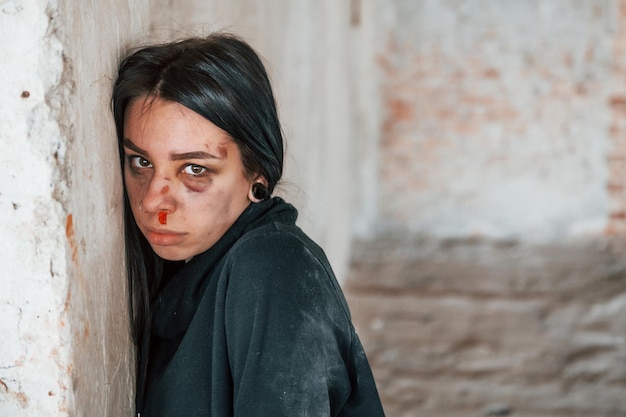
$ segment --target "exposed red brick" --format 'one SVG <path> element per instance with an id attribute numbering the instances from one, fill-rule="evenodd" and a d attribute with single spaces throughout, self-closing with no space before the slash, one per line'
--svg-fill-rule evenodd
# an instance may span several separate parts
<path id="1" fill-rule="evenodd" d="M 606 188 L 611 193 L 620 193 L 624 191 L 625 187 L 623 183 L 609 183 Z"/>
<path id="2" fill-rule="evenodd" d="M 390 117 L 393 121 L 397 122 L 402 121 L 410 121 L 414 119 L 414 112 L 413 105 L 406 101 L 398 99 L 393 99 L 388 102 L 388 106 L 390 113 Z"/>
<path id="3" fill-rule="evenodd" d="M 612 96 L 609 101 L 611 107 L 616 110 L 621 111 L 626 111 L 626 96 L 622 96 L 620 95 L 618 96 Z"/>
<path id="4" fill-rule="evenodd" d="M 626 219 L 626 212 L 622 211 L 618 212 L 614 212 L 610 213 L 610 218 L 613 220 L 621 220 Z"/>
<path id="5" fill-rule="evenodd" d="M 487 78 L 496 79 L 494 78 L 499 78 L 500 74 L 498 70 L 494 68 L 489 68 L 484 72 L 484 76 Z"/>

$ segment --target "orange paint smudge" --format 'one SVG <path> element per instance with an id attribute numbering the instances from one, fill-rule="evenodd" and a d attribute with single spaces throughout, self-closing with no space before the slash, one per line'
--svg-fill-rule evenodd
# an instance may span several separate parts
<path id="1" fill-rule="evenodd" d="M 73 223 L 73 215 L 71 214 L 69 214 L 66 219 L 66 235 L 68 239 L 70 239 L 74 236 Z"/>
<path id="2" fill-rule="evenodd" d="M 18 402 L 22 409 L 23 409 L 27 408 L 29 401 L 27 396 L 22 392 L 17 392 L 19 393 L 15 393 L 14 396 Z"/>
<path id="3" fill-rule="evenodd" d="M 72 253 L 71 257 L 74 262 L 77 260 L 78 251 L 78 247 L 76 243 L 74 230 L 73 225 L 73 217 L 71 213 L 66 217 L 66 236 L 71 249 L 71 253 Z"/>

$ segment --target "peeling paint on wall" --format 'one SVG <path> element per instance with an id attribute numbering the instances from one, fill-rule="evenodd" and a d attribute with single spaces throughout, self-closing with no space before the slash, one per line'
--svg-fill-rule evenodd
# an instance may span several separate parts
<path id="1" fill-rule="evenodd" d="M 0 185 L 0 215 L 4 219 L 0 255 L 3 272 L 0 276 L 0 287 L 8 290 L 0 293 L 0 312 L 3 342 L 0 346 L 0 378 L 5 393 L 0 392 L 0 409 L 3 415 L 20 416 L 55 415 L 71 403 L 71 392 L 66 389 L 70 384 L 65 372 L 70 360 L 69 334 L 67 329 L 57 326 L 63 319 L 62 306 L 68 289 L 63 239 L 62 207 L 53 195 L 58 180 L 53 161 L 64 140 L 48 103 L 50 94 L 57 86 L 63 66 L 60 57 L 60 46 L 54 38 L 46 38 L 50 20 L 44 5 L 33 3 L 22 5 L 4 2 L 0 19 L 2 30 L 3 82 L 0 88 L 0 138 L 3 145 L 3 157 L 0 164 L 3 173 Z"/>
<path id="2" fill-rule="evenodd" d="M 0 416 L 25 417 L 82 415 L 97 416 L 130 415 L 133 402 L 133 361 L 128 323 L 123 252 L 121 201 L 121 180 L 115 135 L 109 107 L 110 88 L 119 51 L 131 36 L 135 36 L 147 27 L 148 2 L 134 2 L 131 14 L 127 2 L 78 3 L 67 0 L 41 1 L 26 2 L 0 1 L 0 72 L 4 76 L 0 88 L 0 140 L 3 150 L 0 160 L 0 213 L 2 217 L 0 239 L 0 335 Z"/>

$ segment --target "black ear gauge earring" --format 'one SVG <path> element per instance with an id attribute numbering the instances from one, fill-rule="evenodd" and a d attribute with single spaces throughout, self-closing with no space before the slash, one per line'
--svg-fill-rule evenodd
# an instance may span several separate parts
<path id="1" fill-rule="evenodd" d="M 268 198 L 269 196 L 269 192 L 267 188 L 264 184 L 260 182 L 257 182 L 252 185 L 252 194 L 254 198 L 260 201 L 262 201 Z"/>

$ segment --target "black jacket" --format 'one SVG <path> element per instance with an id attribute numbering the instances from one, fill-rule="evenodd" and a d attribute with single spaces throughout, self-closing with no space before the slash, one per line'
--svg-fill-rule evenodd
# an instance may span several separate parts
<path id="1" fill-rule="evenodd" d="M 384 415 L 367 359 L 353 327 L 346 302 L 323 251 L 295 225 L 297 211 L 278 197 L 258 204 L 252 204 L 214 247 L 188 261 L 164 286 L 153 304 L 151 335 L 144 338 L 138 377 L 138 410 L 142 417 L 250 416 L 261 417 L 335 416 L 376 417 Z"/>

